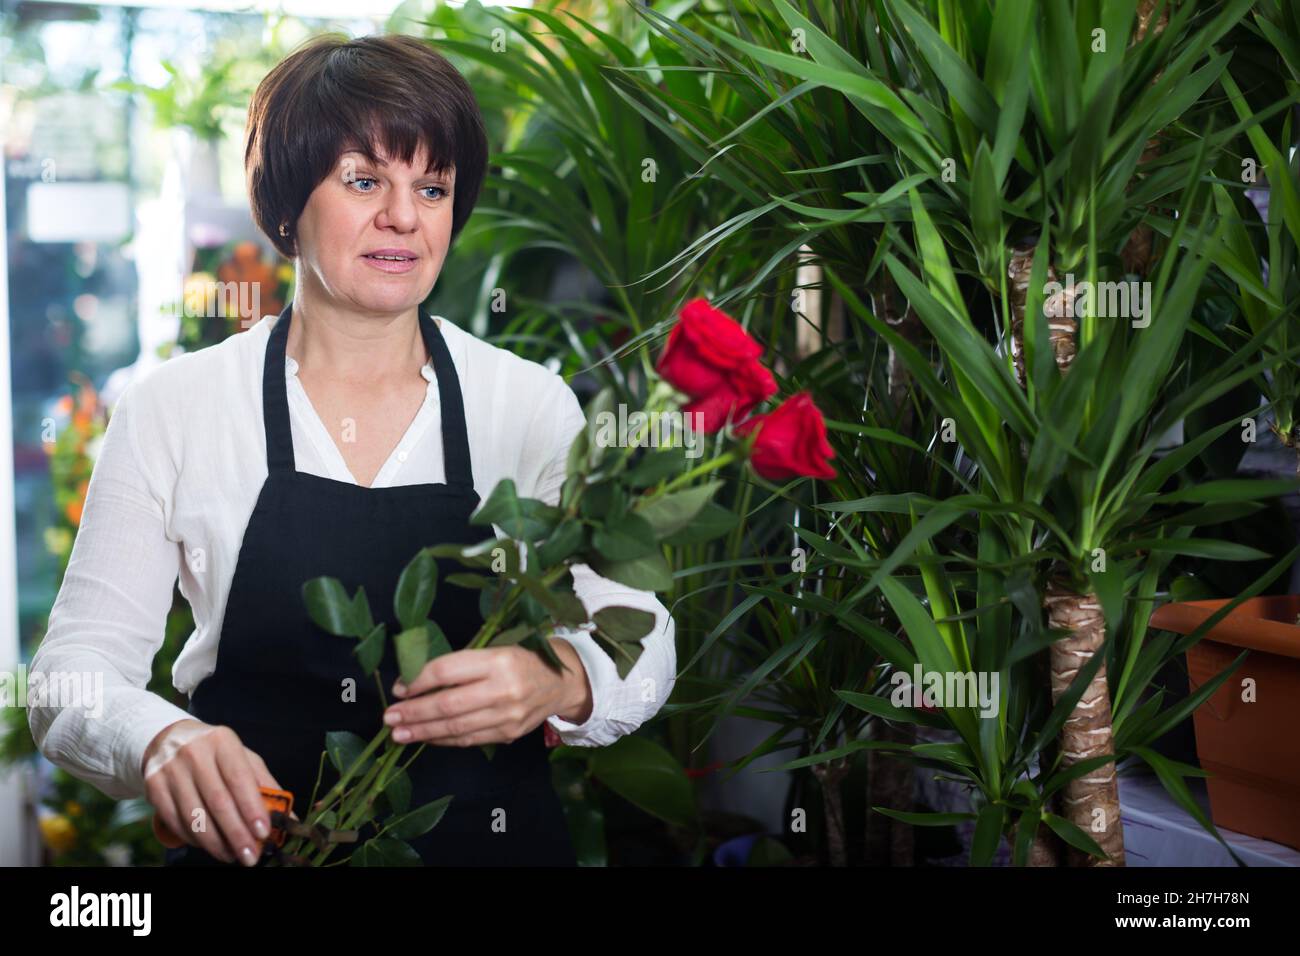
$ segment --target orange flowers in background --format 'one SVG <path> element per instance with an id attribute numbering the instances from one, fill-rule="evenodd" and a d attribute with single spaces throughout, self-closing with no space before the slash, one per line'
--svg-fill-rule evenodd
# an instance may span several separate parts
<path id="1" fill-rule="evenodd" d="M 77 386 L 75 394 L 64 395 L 55 404 L 54 434 L 46 437 L 43 447 L 50 459 L 50 470 L 56 506 L 65 527 L 56 526 L 47 530 L 46 538 L 48 549 L 66 562 L 71 546 L 71 533 L 80 525 L 93 464 L 91 445 L 105 430 L 106 411 L 94 386 L 84 375 L 75 372 L 72 377 Z"/>

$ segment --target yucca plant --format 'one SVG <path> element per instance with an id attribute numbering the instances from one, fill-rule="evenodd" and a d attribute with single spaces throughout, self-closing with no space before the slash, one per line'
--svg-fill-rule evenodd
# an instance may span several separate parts
<path id="1" fill-rule="evenodd" d="M 884 68 L 885 55 L 875 34 L 879 19 L 873 4 L 838 4 L 827 0 L 777 0 L 772 4 L 728 5 L 724 13 L 700 3 L 690 18 L 673 19 L 648 7 L 637 9 L 653 28 L 679 47 L 691 66 L 745 109 L 740 113 L 703 109 L 649 84 L 628 82 L 628 97 L 662 128 L 671 129 L 700 159 L 718 189 L 738 180 L 757 188 L 740 194 L 743 201 L 735 215 L 695 239 L 651 275 L 687 267 L 734 245 L 737 235 L 749 240 L 755 228 L 777 228 L 785 237 L 744 281 L 731 283 L 720 302 L 754 293 L 772 276 L 794 269 L 799 261 L 833 267 L 909 340 L 920 332 L 915 315 L 905 308 L 888 274 L 877 268 L 888 224 L 906 220 L 905 190 L 925 178 L 900 169 L 893 156 L 901 139 L 936 166 L 942 161 L 917 118 L 874 109 L 880 97 L 897 97 L 871 76 L 867 63 Z M 832 299 L 820 313 L 801 316 L 806 342 L 838 340 L 837 302 Z M 906 371 L 887 348 L 884 354 L 890 398 L 906 424 L 910 416 Z"/>
<path id="2" fill-rule="evenodd" d="M 1250 271 L 1268 245 L 1254 231 L 1248 252 L 1227 213 L 1245 200 L 1206 182 L 1289 105 L 1252 100 L 1244 116 L 1227 69 L 1251 4 L 1093 0 L 834 4 L 828 0 L 682 4 L 669 12 L 635 5 L 640 24 L 608 31 L 551 11 L 497 15 L 517 52 L 503 55 L 484 36 L 452 39 L 457 52 L 501 73 L 528 102 L 531 117 L 502 156 L 484 220 L 507 241 L 504 270 L 536 249 L 571 255 L 611 290 L 618 308 L 594 334 L 576 329 L 572 314 L 608 314 L 588 305 L 525 303 L 523 331 L 540 342 L 562 332 L 570 370 L 593 369 L 634 398 L 638 382 L 602 364 L 611 352 L 644 346 L 660 332 L 688 284 L 704 284 L 781 357 L 785 389 L 811 388 L 830 418 L 842 476 L 824 489 L 744 487 L 726 549 L 680 550 L 676 612 L 702 624 L 683 653 L 686 690 L 664 713 L 711 717 L 740 712 L 774 723 L 774 735 L 741 765 L 795 737 L 809 752 L 789 765 L 815 767 L 833 820 L 836 776 L 856 750 L 896 753 L 975 783 L 979 861 L 1004 831 L 1015 839 L 1016 859 L 1044 862 L 1058 849 L 1047 833 L 1110 863 L 1123 861 L 1113 762 L 1126 753 L 1143 757 L 1187 806 L 1183 768 L 1147 746 L 1191 711 L 1186 702 L 1164 710 L 1151 677 L 1185 645 L 1146 635 L 1144 620 L 1177 558 L 1258 559 L 1260 551 L 1194 536 L 1197 528 L 1248 513 L 1251 496 L 1282 491 L 1283 485 L 1201 482 L 1181 473 L 1241 416 L 1204 431 L 1192 421 L 1255 380 L 1270 385 L 1274 407 L 1297 348 L 1277 310 L 1295 299 Z M 957 732 L 956 750 L 889 737 L 908 722 L 876 704 L 894 671 L 921 660 L 995 670 L 1008 691 L 997 727 L 945 713 L 920 719 Z M 1144 314 L 1117 319 L 1068 312 L 1088 282 L 1150 281 Z M 1201 324 L 1210 276 L 1253 302 L 1247 323 Z M 1256 14 L 1253 30 L 1285 44 L 1295 17 L 1274 2 Z M 1187 383 L 1191 339 L 1225 356 L 1207 379 Z M 795 541 L 809 547 L 806 570 L 783 572 L 783 557 Z M 1159 457 L 1166 433 L 1187 419 L 1185 446 Z M 635 163 L 654 158 L 659 179 L 646 190 Z M 845 331 L 827 335 L 831 312 L 847 306 Z M 828 309 L 803 309 L 804 294 L 821 292 Z M 830 283 L 795 273 L 811 261 Z M 753 671 L 735 678 L 722 656 Z M 799 336 L 811 324 L 820 352 Z M 673 717 L 680 748 L 691 737 Z"/>
<path id="3" fill-rule="evenodd" d="M 913 724 L 946 732 L 952 738 L 908 747 L 860 739 L 841 749 L 846 753 L 865 748 L 893 749 L 897 756 L 969 791 L 971 811 L 914 813 L 878 806 L 876 811 L 915 826 L 948 826 L 966 821 L 974 824 L 970 865 L 989 865 L 1003 836 L 1011 844 L 1013 865 L 1055 865 L 1055 850 L 1040 834 L 1049 833 L 1080 854 L 1107 859 L 1093 834 L 1063 813 L 1055 803 L 1073 784 L 1131 755 L 1149 763 L 1171 795 L 1235 857 L 1188 788 L 1186 778 L 1206 775 L 1204 771 L 1167 758 L 1154 749 L 1155 742 L 1204 703 L 1244 660 L 1244 651 L 1229 668 L 1188 697 L 1165 706 L 1165 690 L 1153 686 L 1153 677 L 1244 599 L 1259 593 L 1280 576 L 1300 551 L 1294 548 L 1248 589 L 1187 638 L 1148 635 L 1147 620 L 1157 595 L 1155 585 L 1173 556 L 1164 553 L 1125 563 L 1115 582 L 1126 594 L 1108 663 L 1116 676 L 1114 752 L 1069 762 L 1057 739 L 1102 666 L 1102 654 L 1094 657 L 1059 695 L 1044 694 L 1033 659 L 1061 634 L 1043 625 L 1037 588 L 1027 570 L 982 563 L 970 572 L 968 556 L 938 556 L 922 545 L 915 560 L 921 575 L 889 573 L 878 583 L 906 629 L 907 642 L 882 643 L 882 654 L 895 676 L 912 674 L 919 665 L 925 674 L 982 674 L 990 678 L 977 703 L 949 702 L 923 709 L 912 706 L 913 691 L 893 679 L 837 693 L 846 703 L 881 720 Z M 1000 545 L 986 515 L 970 515 L 970 545 L 979 555 L 998 551 Z M 864 574 L 879 568 L 879 561 L 856 566 Z M 843 617 L 841 605 L 825 609 L 828 615 Z M 847 558 L 838 570 L 853 566 Z"/>
<path id="4" fill-rule="evenodd" d="M 1224 74 L 1230 55 L 1212 49 L 1249 10 L 1250 3 L 1162 5 L 1126 3 L 895 4 L 875 7 L 881 39 L 875 62 L 865 63 L 783 0 L 775 0 L 782 19 L 808 37 L 805 57 L 715 31 L 726 43 L 771 68 L 843 93 L 879 132 L 889 133 L 898 172 L 926 177 L 911 203 L 928 290 L 886 250 L 884 258 L 908 305 L 937 337 L 936 316 L 961 315 L 961 335 L 951 326 L 938 346 L 944 366 L 941 379 L 896 323 L 877 298 L 870 319 L 923 384 L 922 389 L 952 423 L 999 504 L 1048 505 L 1038 519 L 1005 520 L 1009 558 L 1033 554 L 1036 530 L 1064 544 L 1042 598 L 1050 624 L 1075 636 L 1054 643 L 1053 694 L 1059 700 L 1080 661 L 1095 657 L 1104 646 L 1104 606 L 1090 577 L 1105 565 L 1110 537 L 1129 535 L 1151 505 L 1126 514 L 1121 506 L 1164 431 L 1148 433 L 1165 375 L 1174 367 L 1209 258 L 1193 248 L 1175 279 L 1162 267 L 1140 326 L 1161 315 L 1161 332 L 1128 342 L 1112 325 L 1069 311 L 1082 287 L 1069 277 L 1076 271 L 1089 282 L 1124 281 L 1134 230 L 1154 227 L 1174 252 L 1189 214 L 1187 187 L 1209 171 L 1208 159 L 1249 124 L 1216 130 L 1206 93 Z M 1082 710 L 1067 723 L 1063 748 L 1075 756 L 1106 752 L 1110 709 L 1104 671 L 1097 672 Z M 1115 784 L 1105 771 L 1074 781 L 1063 798 L 1087 813 L 1099 808 L 1110 826 L 1108 857 L 1122 858 Z M 994 295 L 987 313 L 1002 321 L 991 330 L 972 321 L 949 257 Z M 1041 309 L 1047 280 L 1064 278 L 1050 317 L 1025 318 Z M 1072 485 L 1059 503 L 1049 496 L 1068 462 Z M 1122 400 L 1117 388 L 1138 373 L 1149 386 Z M 828 213 L 847 219 L 862 212 L 847 202 Z M 1157 548 L 1218 549 L 1163 540 Z M 1106 484 L 1120 479 L 1127 490 L 1101 497 Z M 1068 374 L 1065 385 L 1048 378 L 1052 364 Z M 936 389 L 949 389 L 947 410 L 937 400 Z"/>
<path id="5" fill-rule="evenodd" d="M 896 753 L 901 725 L 886 724 L 846 704 L 835 689 L 877 683 L 898 644 L 896 619 L 879 594 L 860 595 L 861 578 L 847 570 L 897 546 L 912 527 L 905 508 L 860 508 L 851 504 L 875 493 L 879 499 L 946 498 L 965 485 L 952 460 L 952 445 L 930 452 L 892 429 L 898 414 L 886 398 L 885 363 L 854 361 L 879 346 L 861 325 L 854 325 L 846 341 L 833 343 L 800 363 L 788 344 L 783 391 L 814 391 L 825 414 L 840 476 L 832 480 L 745 488 L 742 511 L 752 519 L 773 516 L 784 527 L 781 534 L 765 533 L 773 521 L 738 526 L 735 559 L 690 569 L 686 593 L 713 592 L 720 596 L 715 624 L 682 669 L 682 682 L 696 689 L 679 709 L 709 723 L 698 743 L 710 739 L 721 719 L 734 714 L 773 725 L 767 739 L 730 765 L 737 772 L 770 753 L 798 748 L 799 755 L 764 772 L 811 769 L 822 794 L 829 861 L 841 866 L 855 854 L 847 842 L 842 786 L 857 751 Z M 889 802 L 910 798 L 910 775 L 898 776 L 891 763 L 868 763 L 868 786 L 890 791 Z M 911 865 L 910 831 L 885 832 L 880 854 Z M 720 651 L 733 663 L 733 668 L 721 676 L 698 672 L 698 664 Z M 760 500 L 750 506 L 752 490 Z"/>
<path id="6" fill-rule="evenodd" d="M 973 324 L 940 235 L 916 193 L 912 194 L 920 277 L 891 252 L 885 263 L 937 343 L 947 378 L 935 375 L 926 357 L 899 340 L 895 342 L 937 414 L 953 422 L 957 439 L 979 466 L 980 493 L 935 504 L 876 574 L 876 579 L 913 557 L 917 546 L 970 510 L 986 515 L 1001 537 L 996 545 L 981 540 L 980 562 L 1011 563 L 1033 571 L 1051 629 L 1069 635 L 1050 644 L 1052 700 L 1060 703 L 1080 671 L 1091 670 L 1090 683 L 1061 730 L 1062 767 L 1090 766 L 1063 786 L 1063 818 L 1095 834 L 1107 861 L 1124 862 L 1115 773 L 1101 764 L 1114 755 L 1108 638 L 1118 626 L 1134 557 L 1162 554 L 1198 555 L 1223 560 L 1256 559 L 1267 556 L 1242 544 L 1193 537 L 1195 526 L 1248 510 L 1256 500 L 1288 491 L 1294 485 L 1278 482 L 1214 481 L 1169 489 L 1183 467 L 1212 440 L 1241 421 L 1239 415 L 1158 460 L 1154 454 L 1171 426 L 1264 366 L 1257 357 L 1264 336 L 1283 320 L 1279 315 L 1205 379 L 1179 391 L 1166 386 L 1189 331 L 1192 310 L 1223 227 L 1198 200 L 1207 190 L 1194 180 L 1179 200 L 1180 215 L 1154 285 L 1149 329 L 1084 317 L 1077 354 L 1063 371 L 1048 348 L 1042 292 L 1043 258 L 1036 261 L 1026 312 L 1027 373 L 1033 388 L 1026 396 L 1012 374 L 1006 338 L 990 344 Z M 864 319 L 888 339 L 894 331 L 856 302 Z M 1047 228 L 1038 247 L 1048 249 L 1053 232 Z M 1088 275 L 1099 273 L 1095 255 L 1089 257 Z"/>
<path id="7" fill-rule="evenodd" d="M 663 41 L 679 48 L 685 70 L 711 92 L 707 101 L 681 95 L 672 85 L 648 83 L 642 74 L 624 70 L 617 82 L 624 97 L 700 162 L 712 190 L 734 191 L 736 182 L 745 184 L 735 214 L 698 235 L 646 279 L 657 284 L 726 255 L 730 281 L 719 286 L 718 303 L 740 301 L 748 315 L 753 294 L 772 296 L 776 307 L 757 310 L 767 321 L 760 329 L 783 354 L 789 389 L 811 388 L 832 410 L 836 446 L 849 467 L 813 506 L 840 498 L 860 498 L 868 488 L 899 493 L 931 486 L 936 477 L 912 435 L 913 408 L 907 390 L 906 372 L 891 351 L 863 328 L 837 328 L 842 305 L 819 278 L 820 270 L 834 266 L 885 311 L 898 299 L 888 278 L 862 252 L 881 246 L 885 223 L 906 218 L 906 186 L 921 179 L 902 179 L 890 165 L 888 136 L 862 120 L 859 106 L 839 89 L 811 80 L 791 80 L 748 48 L 777 50 L 778 61 L 829 30 L 849 61 L 868 57 L 873 14 L 867 6 L 803 0 L 796 5 L 696 5 L 688 15 L 672 17 L 648 7 L 636 8 Z M 868 824 L 869 859 L 911 861 L 910 832 L 873 817 Z M 836 524 L 848 534 L 861 533 L 878 547 L 900 539 L 907 530 L 894 514 L 844 515 Z M 905 767 L 869 759 L 868 784 L 878 799 L 896 800 L 911 788 Z M 804 507 L 792 517 L 789 506 L 810 504 L 802 490 L 766 509 L 780 523 L 802 524 L 813 534 L 829 533 L 821 515 Z M 772 656 L 784 653 L 782 619 L 760 604 L 748 620 Z M 808 760 L 827 800 L 839 802 L 834 789 L 847 771 L 842 761 Z M 773 673 L 756 664 L 768 676 L 758 685 L 736 682 L 760 695 L 800 696 L 781 670 Z M 816 753 L 840 740 L 822 725 L 815 736 L 793 735 Z M 862 617 L 883 630 L 894 627 L 888 611 L 878 600 Z M 820 693 L 843 672 L 832 648 L 819 686 Z M 888 433 L 896 443 L 862 455 L 863 437 Z M 902 310 L 890 317 L 904 335 L 912 334 L 916 316 Z M 907 728 L 881 724 L 880 735 L 907 737 Z M 798 24 L 822 24 L 792 36 L 784 15 Z M 839 835 L 831 832 L 832 860 L 840 862 Z M 747 551 L 762 550 L 765 541 L 746 538 Z M 733 256 L 737 248 L 759 248 L 760 255 Z M 730 583 L 721 610 L 731 610 Z M 874 272 L 878 281 L 868 289 L 868 275 Z M 806 618 L 807 607 L 790 612 Z"/>
<path id="8" fill-rule="evenodd" d="M 641 30 L 635 49 L 612 32 L 564 11 L 538 8 L 488 12 L 498 32 L 439 37 L 438 46 L 501 76 L 518 98 L 518 119 L 507 147 L 491 159 L 500 168 L 489 175 L 484 199 L 476 209 L 480 229 L 490 230 L 501 252 L 503 270 L 521 255 L 555 249 L 574 257 L 606 290 L 617 306 L 610 311 L 571 301 L 553 303 L 548 312 L 558 316 L 575 311 L 611 315 L 626 331 L 624 347 L 630 351 L 643 333 L 660 334 L 685 294 L 693 275 L 653 286 L 638 280 L 671 257 L 706 223 L 725 218 L 739 193 L 757 194 L 740 180 L 731 180 L 729 190 L 709 190 L 698 170 L 704 161 L 624 102 L 613 79 L 621 71 L 646 75 L 646 84 L 663 84 L 678 97 L 710 109 L 726 109 L 726 104 L 709 102 L 709 91 L 696 75 L 681 71 L 678 51 Z"/>
<path id="9" fill-rule="evenodd" d="M 1239 173 L 1235 182 L 1229 177 L 1214 185 L 1217 209 L 1228 225 L 1218 262 L 1247 330 L 1255 334 L 1268 324 L 1271 316 L 1282 313 L 1290 318 L 1273 328 L 1263 347 L 1272 360 L 1256 382 L 1271 407 L 1271 427 L 1283 445 L 1295 449 L 1300 475 L 1300 379 L 1295 361 L 1288 357 L 1288 348 L 1300 340 L 1300 173 L 1300 160 L 1295 149 L 1294 105 L 1300 102 L 1300 3 L 1267 2 L 1255 11 L 1253 24 L 1277 55 L 1268 65 L 1282 78 L 1288 110 L 1274 137 L 1232 75 L 1226 72 L 1219 82 L 1237 116 L 1245 123 L 1247 140 L 1225 165 Z M 1245 194 L 1261 177 L 1268 186 L 1268 203 L 1262 220 Z"/>

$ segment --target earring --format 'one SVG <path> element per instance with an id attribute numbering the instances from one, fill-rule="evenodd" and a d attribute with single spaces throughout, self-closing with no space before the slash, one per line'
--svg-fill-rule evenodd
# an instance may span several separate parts
<path id="1" fill-rule="evenodd" d="M 286 223 L 282 222 L 279 226 L 279 233 L 281 237 L 287 237 L 288 233 L 286 229 Z"/>

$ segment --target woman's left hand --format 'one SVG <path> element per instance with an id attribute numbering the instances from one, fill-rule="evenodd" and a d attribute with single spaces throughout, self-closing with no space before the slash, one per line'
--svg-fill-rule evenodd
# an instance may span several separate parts
<path id="1" fill-rule="evenodd" d="M 408 688 L 398 681 L 392 691 L 399 700 L 387 708 L 385 718 L 397 743 L 425 742 L 445 746 L 471 746 L 492 743 L 509 743 L 529 733 L 553 714 L 577 724 L 590 718 L 592 703 L 590 686 L 582 660 L 567 640 L 551 637 L 551 645 L 567 668 L 557 674 L 534 652 L 515 646 L 450 651 L 428 662 Z"/>

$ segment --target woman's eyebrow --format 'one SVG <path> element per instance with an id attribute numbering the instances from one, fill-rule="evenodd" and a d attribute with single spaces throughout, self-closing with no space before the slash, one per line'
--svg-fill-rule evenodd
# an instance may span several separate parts
<path id="1" fill-rule="evenodd" d="M 449 182 L 454 181 L 454 167 L 449 169 L 429 171 L 424 174 L 425 175 L 445 180 Z M 377 156 L 370 157 L 360 150 L 345 150 L 343 155 L 355 154 L 364 157 L 380 166 L 389 166 L 387 162 Z"/>

